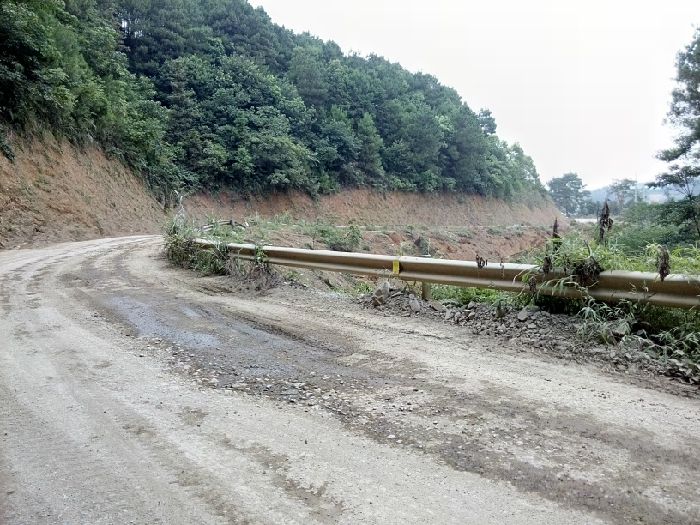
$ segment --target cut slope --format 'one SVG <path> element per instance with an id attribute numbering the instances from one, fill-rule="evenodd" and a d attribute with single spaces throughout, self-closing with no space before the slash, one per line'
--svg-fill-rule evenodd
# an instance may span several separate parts
<path id="1" fill-rule="evenodd" d="M 109 159 L 98 147 L 78 148 L 68 142 L 50 138 L 14 141 L 16 156 L 14 163 L 0 156 L 0 249 L 129 234 L 159 232 L 167 217 L 161 206 L 149 192 L 142 181 L 120 163 Z M 508 256 L 541 241 L 542 234 L 515 236 L 499 227 L 522 224 L 549 228 L 559 213 L 548 200 L 512 203 L 470 195 L 458 194 L 383 193 L 365 189 L 355 189 L 313 198 L 303 193 L 275 194 L 247 199 L 228 193 L 195 195 L 185 200 L 185 209 L 192 218 L 202 222 L 209 216 L 240 219 L 253 216 L 270 217 L 286 213 L 293 219 L 312 221 L 319 219 L 338 224 L 347 224 L 354 221 L 362 225 L 375 225 L 399 230 L 406 226 L 473 230 L 474 235 L 469 244 L 460 244 L 446 239 L 443 251 L 453 258 L 471 257 L 477 245 L 482 253 L 490 253 L 486 246 L 499 247 L 499 253 Z M 377 240 L 368 243 L 372 249 L 395 250 Z M 294 240 L 281 238 L 274 241 L 284 244 Z M 441 240 L 431 235 L 434 243 Z"/>
<path id="2" fill-rule="evenodd" d="M 520 201 L 512 202 L 457 193 L 434 193 L 428 194 L 391 192 L 383 193 L 366 189 L 349 189 L 340 193 L 321 196 L 315 199 L 301 193 L 274 194 L 261 198 L 244 199 L 228 193 L 217 195 L 197 195 L 187 199 L 185 207 L 189 213 L 200 219 L 210 216 L 240 219 L 258 214 L 267 218 L 286 212 L 294 219 L 315 220 L 323 217 L 344 224 L 353 221 L 367 225 L 413 225 L 454 227 L 497 226 L 508 226 L 516 224 L 551 227 L 555 218 L 559 218 L 560 222 L 567 222 L 549 199 L 540 196 L 530 202 Z"/>
<path id="3" fill-rule="evenodd" d="M 67 142 L 49 138 L 17 141 L 13 145 L 16 155 L 13 163 L 0 154 L 0 247 L 8 248 L 29 243 L 35 245 L 68 240 L 79 240 L 136 233 L 154 233 L 159 231 L 166 218 L 162 208 L 146 189 L 144 184 L 119 162 L 107 159 L 103 152 L 95 147 L 79 149 Z"/>

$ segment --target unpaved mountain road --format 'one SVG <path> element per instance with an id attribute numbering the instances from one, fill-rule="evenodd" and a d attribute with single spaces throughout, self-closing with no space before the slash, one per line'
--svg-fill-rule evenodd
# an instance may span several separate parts
<path id="1" fill-rule="evenodd" d="M 436 523 L 485 524 L 700 523 L 700 403 L 692 390 L 656 389 L 588 366 L 500 348 L 496 342 L 467 335 L 463 329 L 428 319 L 383 316 L 338 297 L 283 286 L 263 296 L 225 293 L 223 279 L 203 278 L 167 266 L 157 237 L 130 237 L 58 245 L 43 249 L 0 252 L 0 523 L 45 523 Z"/>

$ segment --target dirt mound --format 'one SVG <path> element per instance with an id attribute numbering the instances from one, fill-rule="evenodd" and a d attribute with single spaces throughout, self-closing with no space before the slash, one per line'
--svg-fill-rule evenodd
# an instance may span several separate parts
<path id="1" fill-rule="evenodd" d="M 316 220 L 320 218 L 333 219 L 341 225 L 353 221 L 367 225 L 415 225 L 458 227 L 489 226 L 495 227 L 522 224 L 550 227 L 556 217 L 562 224 L 567 222 L 553 204 L 540 196 L 513 203 L 471 195 L 449 193 L 429 194 L 392 192 L 384 193 L 367 189 L 352 189 L 337 194 L 321 196 L 315 199 L 302 193 L 275 194 L 262 198 L 245 199 L 229 193 L 215 195 L 195 195 L 186 200 L 187 211 L 196 217 L 217 216 L 243 218 L 257 215 L 268 218 L 285 212 L 295 219 Z"/>
<path id="2" fill-rule="evenodd" d="M 16 156 L 13 163 L 0 154 L 0 248 L 9 248 L 27 244 L 38 245 L 61 241 L 87 239 L 136 233 L 154 233 L 160 230 L 165 220 L 162 208 L 148 192 L 142 182 L 120 163 L 107 158 L 102 151 L 94 147 L 79 149 L 67 142 L 49 138 L 26 141 L 15 141 L 14 148 Z"/>

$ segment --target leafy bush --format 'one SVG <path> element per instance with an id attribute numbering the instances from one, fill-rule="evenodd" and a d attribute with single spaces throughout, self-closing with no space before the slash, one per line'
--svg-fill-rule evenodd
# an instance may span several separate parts
<path id="1" fill-rule="evenodd" d="M 520 304 L 520 300 L 518 294 L 514 294 L 491 289 L 469 288 L 435 284 L 431 287 L 433 299 L 440 301 L 449 300 L 453 300 L 465 305 L 471 302 L 484 303 L 495 305 L 499 303 L 516 304 Z"/>
<path id="2" fill-rule="evenodd" d="M 313 239 L 318 239 L 328 246 L 328 248 L 334 251 L 353 252 L 359 249 L 362 239 L 362 232 L 357 225 L 352 224 L 346 228 L 341 228 L 325 222 L 317 222 L 312 227 L 310 233 Z"/>
<path id="3" fill-rule="evenodd" d="M 622 232 L 617 233 L 607 243 L 601 244 L 594 240 L 588 240 L 580 231 L 575 231 L 559 239 L 551 239 L 543 246 L 521 255 L 517 261 L 535 264 L 541 267 L 550 267 L 563 270 L 566 272 L 575 270 L 578 265 L 587 260 L 594 259 L 602 270 L 618 270 L 656 272 L 656 260 L 659 244 L 647 244 L 642 249 L 630 248 L 629 244 L 619 240 L 626 235 Z M 669 251 L 671 272 L 693 275 L 700 274 L 700 246 L 680 245 Z"/>
<path id="4" fill-rule="evenodd" d="M 185 268 L 191 269 L 206 275 L 224 275 L 229 273 L 229 255 L 222 240 L 218 240 L 216 245 L 209 249 L 203 249 L 192 242 L 194 238 L 203 236 L 200 230 L 191 223 L 187 223 L 181 216 L 175 216 L 165 227 L 165 249 L 167 258 L 176 264 Z M 208 235 L 212 235 L 211 230 Z"/>

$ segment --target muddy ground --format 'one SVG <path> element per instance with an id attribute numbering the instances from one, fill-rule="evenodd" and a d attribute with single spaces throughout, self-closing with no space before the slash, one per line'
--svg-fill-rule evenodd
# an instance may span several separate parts
<path id="1" fill-rule="evenodd" d="M 515 336 L 479 331 L 444 320 L 444 314 L 413 315 L 401 309 L 379 311 L 359 301 L 334 293 L 283 285 L 264 292 L 242 291 L 227 278 L 203 278 L 167 265 L 158 239 L 148 236 L 63 245 L 48 249 L 0 253 L 0 328 L 4 342 L 0 357 L 0 389 L 3 427 L 0 478 L 6 520 L 12 523 L 43 521 L 135 522 L 322 523 L 699 523 L 700 517 L 699 401 L 697 388 L 631 368 L 617 369 L 565 350 L 571 342 L 540 346 L 527 339 L 528 323 Z"/>

